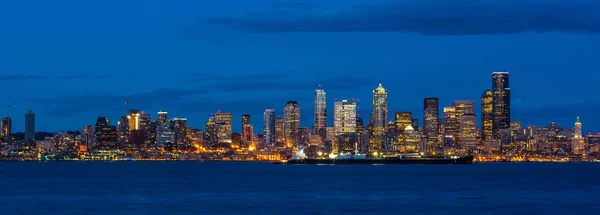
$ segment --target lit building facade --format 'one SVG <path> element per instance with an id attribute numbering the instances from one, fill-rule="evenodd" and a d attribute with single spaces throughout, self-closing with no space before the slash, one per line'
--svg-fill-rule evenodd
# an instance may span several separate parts
<path id="1" fill-rule="evenodd" d="M 8 143 L 12 142 L 12 120 L 10 117 L 6 117 L 1 120 L 1 124 L 0 126 L 1 130 L 0 132 L 0 136 L 3 140 L 3 141 Z"/>
<path id="2" fill-rule="evenodd" d="M 423 133 L 427 141 L 427 149 L 429 154 L 436 154 L 441 152 L 441 149 L 438 138 L 439 134 L 439 102 L 438 98 L 424 98 L 424 122 Z"/>
<path id="3" fill-rule="evenodd" d="M 460 134 L 461 146 L 469 150 L 475 150 L 477 146 L 477 138 L 478 136 L 477 132 L 476 115 L 472 114 L 463 114 L 460 119 Z"/>
<path id="4" fill-rule="evenodd" d="M 454 142 L 457 140 L 459 135 L 460 119 L 457 112 L 455 107 L 444 107 L 444 136 L 447 137 L 451 137 Z"/>
<path id="5" fill-rule="evenodd" d="M 388 91 L 380 84 L 373 92 L 372 112 L 371 117 L 371 125 L 373 126 L 373 130 L 372 135 L 370 141 L 370 153 L 375 153 L 382 152 L 381 145 L 384 141 L 385 135 L 387 131 L 388 115 Z"/>
<path id="6" fill-rule="evenodd" d="M 580 122 L 580 118 L 578 117 L 577 116 L 576 121 L 574 125 L 574 138 L 582 138 L 582 123 Z"/>
<path id="7" fill-rule="evenodd" d="M 356 132 L 356 102 L 349 100 L 336 100 L 334 103 L 334 131 L 336 135 L 340 135 L 346 133 L 352 133 Z"/>
<path id="8" fill-rule="evenodd" d="M 284 108 L 284 134 L 286 141 L 286 145 L 296 146 L 297 133 L 300 126 L 300 108 L 299 104 L 295 101 L 289 101 Z"/>
<path id="9" fill-rule="evenodd" d="M 274 132 L 275 138 L 275 143 L 276 147 L 283 147 L 287 146 L 285 144 L 284 125 L 284 119 L 281 117 L 279 116 L 275 118 L 275 134 Z"/>
<path id="10" fill-rule="evenodd" d="M 244 149 L 245 148 L 249 147 L 252 143 L 254 134 L 253 130 L 253 126 L 251 123 L 251 119 L 249 114 L 243 114 L 242 117 L 242 136 L 241 145 Z"/>
<path id="11" fill-rule="evenodd" d="M 129 122 L 128 125 L 129 131 L 131 134 L 131 132 L 136 130 L 140 130 L 140 112 L 137 110 L 131 110 L 128 116 L 127 117 Z"/>
<path id="12" fill-rule="evenodd" d="M 232 113 L 228 112 L 222 112 L 218 111 L 215 115 L 215 122 L 217 126 L 218 132 L 218 136 L 219 142 L 224 142 L 231 143 L 232 131 Z"/>
<path id="13" fill-rule="evenodd" d="M 481 128 L 482 132 L 481 137 L 482 140 L 488 140 L 492 138 L 493 136 L 493 113 L 494 115 L 493 108 L 493 92 L 490 90 L 485 90 L 481 98 Z"/>
<path id="14" fill-rule="evenodd" d="M 504 129 L 510 129 L 510 99 L 509 76 L 509 72 L 493 72 L 492 75 L 493 111 L 493 131 L 494 135 L 498 134 L 499 130 Z"/>
<path id="15" fill-rule="evenodd" d="M 168 112 L 164 111 L 163 112 L 162 110 L 158 112 L 158 116 L 157 123 L 160 125 L 166 125 L 168 121 Z"/>
<path id="16" fill-rule="evenodd" d="M 313 132 L 317 135 L 321 136 L 324 140 L 326 135 L 327 119 L 326 93 L 323 89 L 322 90 L 320 85 L 315 91 L 314 98 L 314 121 L 315 119 L 314 125 Z"/>
<path id="17" fill-rule="evenodd" d="M 98 117 L 97 121 L 95 125 L 95 133 L 97 140 L 98 143 L 103 144 L 114 143 L 118 141 L 117 127 L 110 125 L 110 121 L 105 117 Z"/>
<path id="18" fill-rule="evenodd" d="M 210 114 L 208 120 L 205 124 L 205 132 L 203 137 L 204 141 L 203 141 L 205 146 L 209 147 L 213 147 L 217 145 L 218 139 L 218 130 L 216 125 L 215 120 L 214 114 Z"/>
<path id="19" fill-rule="evenodd" d="M 275 110 L 273 109 L 265 109 L 263 115 L 263 134 L 264 146 L 269 147 L 273 147 L 275 143 L 274 139 L 275 135 Z"/>

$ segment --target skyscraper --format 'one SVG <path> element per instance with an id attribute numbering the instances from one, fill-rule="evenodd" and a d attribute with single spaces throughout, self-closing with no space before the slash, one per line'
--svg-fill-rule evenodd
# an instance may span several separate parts
<path id="1" fill-rule="evenodd" d="M 273 147 L 274 143 L 275 127 L 275 110 L 273 109 L 267 109 L 264 111 L 263 118 L 263 125 L 264 145 L 266 147 Z"/>
<path id="2" fill-rule="evenodd" d="M 185 150 L 185 149 L 190 147 L 192 145 L 188 137 L 187 139 L 187 118 L 173 118 L 172 122 L 173 126 L 172 124 L 173 131 L 175 135 L 175 144 L 177 149 L 181 150 Z"/>
<path id="3" fill-rule="evenodd" d="M 105 117 L 98 117 L 95 126 L 95 133 L 97 140 L 97 142 L 101 144 L 105 144 L 115 142 L 118 140 L 117 129 L 115 126 L 111 126 L 109 120 Z"/>
<path id="4" fill-rule="evenodd" d="M 326 98 L 326 94 L 324 90 L 322 89 L 320 85 L 318 86 L 320 87 L 315 90 L 314 99 L 314 121 L 315 119 L 314 125 L 313 132 L 317 135 L 321 136 L 324 140 L 325 139 L 326 133 L 327 121 Z"/>
<path id="5" fill-rule="evenodd" d="M 474 150 L 476 148 L 477 142 L 477 134 L 476 119 L 476 115 L 472 114 L 465 114 L 461 116 L 460 123 L 460 135 L 461 145 L 465 147 L 470 150 Z"/>
<path id="6" fill-rule="evenodd" d="M 289 145 L 296 146 L 296 138 L 298 131 L 300 127 L 300 107 L 296 101 L 290 101 L 285 105 L 284 110 L 284 135 L 288 146 Z"/>
<path id="7" fill-rule="evenodd" d="M 158 119 L 157 121 L 159 125 L 163 125 L 167 124 L 168 118 L 168 112 L 162 111 L 162 110 L 158 112 Z"/>
<path id="8" fill-rule="evenodd" d="M 435 152 L 439 152 L 441 150 L 438 146 L 439 124 L 440 120 L 439 119 L 439 102 L 438 98 L 424 98 L 424 122 L 423 133 L 427 139 L 427 148 L 429 151 L 429 153 Z"/>
<path id="9" fill-rule="evenodd" d="M 129 138 L 130 131 L 129 130 L 129 121 L 128 116 L 122 116 L 119 121 L 118 124 L 118 134 L 119 138 L 118 139 L 120 143 L 128 142 Z"/>
<path id="10" fill-rule="evenodd" d="M 475 114 L 474 107 L 474 100 L 455 100 L 452 105 L 452 107 L 454 107 L 457 114 L 457 117 L 462 117 L 462 115 L 467 114 Z"/>
<path id="11" fill-rule="evenodd" d="M 373 92 L 373 104 L 371 119 L 371 124 L 373 127 L 373 135 L 370 141 L 370 151 L 373 153 L 381 152 L 381 144 L 383 141 L 384 136 L 387 131 L 388 117 L 388 91 L 380 84 Z"/>
<path id="12" fill-rule="evenodd" d="M 493 94 L 491 90 L 485 90 L 481 98 L 481 118 L 482 136 L 481 134 L 482 140 L 488 140 L 492 138 L 493 136 Z"/>
<path id="13" fill-rule="evenodd" d="M 509 76 L 509 72 L 502 72 L 493 72 L 492 75 L 493 111 L 493 131 L 494 135 L 497 135 L 500 129 L 510 129 L 510 99 Z"/>
<path id="14" fill-rule="evenodd" d="M 217 126 L 218 132 L 218 136 L 219 142 L 226 142 L 230 143 L 231 142 L 232 132 L 232 113 L 228 112 L 224 112 L 218 111 L 215 115 L 215 122 Z"/>
<path id="15" fill-rule="evenodd" d="M 451 136 L 453 141 L 457 140 L 459 135 L 460 121 L 460 117 L 455 107 L 444 107 L 444 136 Z"/>
<path id="16" fill-rule="evenodd" d="M 336 100 L 334 103 L 334 131 L 336 135 L 340 135 L 346 133 L 352 133 L 356 132 L 356 102 L 349 100 Z"/>
<path id="17" fill-rule="evenodd" d="M 24 141 L 27 142 L 31 142 L 35 141 L 35 115 L 30 109 L 27 114 L 25 116 L 25 137 Z"/>
<path id="18" fill-rule="evenodd" d="M 130 134 L 131 132 L 136 130 L 140 130 L 140 114 L 139 110 L 131 110 L 128 116 L 127 117 L 129 122 L 128 124 Z"/>
<path id="19" fill-rule="evenodd" d="M 85 125 L 83 129 L 81 134 L 82 144 L 87 147 L 88 150 L 92 148 L 95 144 L 95 140 L 96 140 L 94 132 L 95 129 L 94 126 L 90 125 Z"/>
<path id="20" fill-rule="evenodd" d="M 210 114 L 208 118 L 208 120 L 205 124 L 205 133 L 203 137 L 205 141 L 203 141 L 206 146 L 212 147 L 216 145 L 218 141 L 218 137 L 217 139 L 218 133 L 217 126 L 216 126 L 214 114 Z"/>
<path id="21" fill-rule="evenodd" d="M 581 124 L 580 120 L 578 116 L 576 119 L 576 121 L 574 125 L 574 138 L 582 138 L 582 122 Z"/>
<path id="22" fill-rule="evenodd" d="M 412 113 L 410 112 L 395 112 L 394 116 L 394 120 L 396 127 L 397 131 L 399 134 L 404 133 L 404 129 L 412 123 Z"/>
<path id="23" fill-rule="evenodd" d="M 275 131 L 274 135 L 275 145 L 278 147 L 285 147 L 285 143 L 284 126 L 284 121 L 282 117 L 278 116 L 275 119 Z"/>
<path id="24" fill-rule="evenodd" d="M 248 114 L 243 114 L 242 117 L 242 144 L 244 148 L 248 147 L 252 143 L 253 137 L 253 127 L 251 123 L 250 115 Z"/>
<path id="25" fill-rule="evenodd" d="M 12 142 L 12 119 L 9 117 L 7 117 L 2 119 L 1 124 L 0 136 L 4 139 L 4 141 L 8 143 Z"/>

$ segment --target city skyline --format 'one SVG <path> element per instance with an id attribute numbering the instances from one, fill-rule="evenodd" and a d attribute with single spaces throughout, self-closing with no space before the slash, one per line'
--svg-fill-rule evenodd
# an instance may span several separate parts
<path id="1" fill-rule="evenodd" d="M 37 0 L 38 9 L 32 10 L 29 4 L 19 1 L 7 3 L 3 21 L 5 33 L 0 36 L 0 45 L 3 49 L 0 82 L 7 91 L 1 102 L 0 117 L 11 116 L 16 133 L 24 130 L 22 115 L 30 109 L 36 111 L 36 131 L 81 130 L 82 120 L 94 122 L 98 115 L 106 116 L 115 123 L 124 112 L 123 103 L 127 101 L 130 107 L 143 110 L 153 115 L 160 110 L 168 111 L 171 116 L 185 116 L 193 127 L 202 127 L 208 114 L 220 110 L 234 114 L 232 125 L 241 125 L 240 114 L 260 116 L 265 108 L 281 109 L 287 100 L 296 100 L 302 107 L 302 127 L 312 127 L 311 119 L 314 88 L 320 84 L 328 91 L 328 111 L 333 110 L 333 98 L 358 98 L 361 116 L 368 118 L 371 107 L 364 102 L 370 100 L 373 86 L 381 82 L 390 93 L 389 112 L 410 111 L 416 116 L 422 116 L 421 102 L 424 97 L 438 97 L 442 105 L 458 99 L 479 100 L 482 92 L 474 89 L 491 89 L 488 72 L 499 70 L 511 71 L 511 96 L 512 117 L 526 124 L 546 125 L 553 121 L 560 125 L 569 125 L 575 115 L 586 122 L 584 132 L 600 130 L 600 122 L 591 119 L 599 118 L 600 101 L 589 87 L 598 82 L 596 52 L 600 47 L 597 28 L 599 3 L 592 1 L 549 1 L 544 2 L 524 0 L 530 4 L 508 4 L 492 1 L 472 5 L 466 0 L 462 8 L 446 2 L 429 2 L 434 8 L 414 1 L 388 2 L 360 0 L 344 1 L 324 1 L 308 0 L 301 3 L 288 3 L 260 0 L 249 3 L 239 0 L 224 2 L 167 1 L 157 2 L 107 0 L 97 3 L 65 1 L 50 3 Z M 407 14 L 418 23 L 422 18 L 436 20 L 431 26 L 409 26 L 398 18 L 398 14 Z M 565 22 L 553 18 L 537 19 L 545 14 L 541 7 L 570 18 Z M 369 28 L 359 23 L 353 28 L 339 24 L 349 20 L 363 20 L 376 28 Z M 296 29 L 280 29 L 269 20 L 281 20 Z M 460 28 L 457 20 L 468 20 L 468 28 Z M 252 124 L 259 125 L 261 117 L 252 117 Z M 484 11 L 505 11 L 487 16 Z M 113 10 L 107 15 L 107 8 L 120 8 Z M 376 18 L 371 14 L 386 14 Z M 450 17 L 441 22 L 438 17 Z"/>

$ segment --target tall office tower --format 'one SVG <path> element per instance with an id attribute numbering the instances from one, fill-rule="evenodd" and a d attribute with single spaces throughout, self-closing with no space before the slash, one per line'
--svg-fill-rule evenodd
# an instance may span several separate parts
<path id="1" fill-rule="evenodd" d="M 282 117 L 279 116 L 275 118 L 275 146 L 278 147 L 285 147 L 285 135 L 283 131 L 284 131 L 284 122 Z"/>
<path id="2" fill-rule="evenodd" d="M 168 112 L 162 111 L 162 110 L 158 112 L 158 119 L 157 121 L 159 125 L 166 125 L 168 121 Z"/>
<path id="3" fill-rule="evenodd" d="M 12 119 L 9 117 L 5 117 L 7 118 L 3 118 L 1 122 L 1 135 L 4 141 L 4 142 L 8 143 L 12 142 Z"/>
<path id="4" fill-rule="evenodd" d="M 136 130 L 140 130 L 140 111 L 138 110 L 131 110 L 128 116 L 127 116 L 129 123 L 128 122 L 129 127 L 129 131 L 131 134 L 131 132 Z"/>
<path id="5" fill-rule="evenodd" d="M 118 125 L 118 141 L 122 143 L 128 142 L 129 138 L 130 131 L 129 130 L 129 120 L 128 116 L 122 116 L 119 121 L 117 127 Z"/>
<path id="6" fill-rule="evenodd" d="M 509 76 L 509 72 L 493 72 L 492 75 L 493 111 L 493 134 L 498 136 L 498 132 L 502 129 L 510 129 L 510 99 Z"/>
<path id="7" fill-rule="evenodd" d="M 253 126 L 251 123 L 251 119 L 249 114 L 243 114 L 242 117 L 242 139 L 241 144 L 242 142 L 242 147 L 246 148 L 250 146 L 252 144 L 253 138 Z"/>
<path id="8" fill-rule="evenodd" d="M 410 125 L 408 125 L 404 130 L 404 136 L 405 142 L 404 147 L 401 151 L 405 153 L 414 153 L 419 152 L 420 138 L 420 136 L 418 132 Z"/>
<path id="9" fill-rule="evenodd" d="M 582 122 L 581 124 L 580 120 L 578 116 L 576 119 L 576 121 L 574 125 L 574 137 L 577 138 L 581 138 L 582 136 Z"/>
<path id="10" fill-rule="evenodd" d="M 185 118 L 173 118 L 172 121 L 172 127 L 175 134 L 175 144 L 177 149 L 182 150 L 183 150 L 190 147 L 190 142 L 188 138 L 187 137 L 187 119 Z"/>
<path id="11" fill-rule="evenodd" d="M 413 118 L 412 120 L 411 118 L 411 125 L 414 131 L 418 133 L 419 127 L 419 120 L 417 118 Z"/>
<path id="12" fill-rule="evenodd" d="M 115 126 L 111 126 L 109 120 L 105 117 L 98 117 L 97 121 L 95 125 L 95 133 L 97 140 L 97 142 L 101 144 L 105 144 L 115 142 L 119 141 L 118 140 L 117 128 Z"/>
<path id="13" fill-rule="evenodd" d="M 460 125 L 460 117 L 455 107 L 444 107 L 444 136 L 451 136 L 452 140 L 456 142 L 459 137 L 458 137 Z"/>
<path id="14" fill-rule="evenodd" d="M 410 112 L 395 112 L 394 117 L 394 122 L 398 133 L 404 133 L 404 129 L 408 126 L 412 124 L 412 113 Z"/>
<path id="15" fill-rule="evenodd" d="M 326 133 L 327 121 L 326 98 L 326 94 L 324 90 L 322 89 L 320 85 L 318 86 L 320 87 L 315 90 L 314 99 L 314 119 L 315 121 L 313 130 L 314 134 L 318 135 L 325 139 Z"/>
<path id="16" fill-rule="evenodd" d="M 163 148 L 167 151 L 172 151 L 176 149 L 175 144 L 175 133 L 172 129 L 170 125 L 167 123 L 163 124 L 159 124 L 157 127 L 156 134 L 157 132 L 157 138 L 156 142 L 159 148 Z"/>
<path id="17" fill-rule="evenodd" d="M 218 111 L 215 115 L 215 120 L 218 130 L 218 136 L 219 142 L 226 142 L 230 143 L 231 142 L 232 132 L 232 113 L 228 112 L 222 112 Z"/>
<path id="18" fill-rule="evenodd" d="M 288 145 L 297 146 L 296 142 L 295 142 L 298 130 L 300 127 L 300 107 L 296 101 L 290 101 L 285 105 L 284 112 L 284 134 L 287 144 Z"/>
<path id="19" fill-rule="evenodd" d="M 435 154 L 440 152 L 441 150 L 438 143 L 439 127 L 439 102 L 438 98 L 424 98 L 424 122 L 423 133 L 427 140 L 427 147 L 429 154 Z"/>
<path id="20" fill-rule="evenodd" d="M 345 133 L 352 133 L 356 132 L 356 102 L 349 100 L 336 100 L 334 103 L 334 131 L 337 135 L 341 135 Z"/>
<path id="21" fill-rule="evenodd" d="M 477 145 L 477 136 L 476 115 L 472 114 L 465 114 L 461 116 L 460 121 L 460 135 L 461 145 L 470 150 L 475 150 Z"/>
<path id="22" fill-rule="evenodd" d="M 94 130 L 95 130 L 94 126 L 90 125 L 86 125 L 83 129 L 81 135 L 81 141 L 83 145 L 87 147 L 88 150 L 95 146 L 95 137 Z"/>
<path id="23" fill-rule="evenodd" d="M 373 104 L 371 119 L 371 124 L 373 127 L 373 135 L 371 139 L 370 150 L 372 153 L 376 153 L 381 152 L 381 144 L 383 141 L 384 136 L 387 131 L 388 117 L 388 91 L 380 84 L 373 92 Z"/>
<path id="24" fill-rule="evenodd" d="M 267 109 L 264 111 L 263 118 L 263 129 L 264 147 L 273 147 L 275 143 L 274 139 L 275 133 L 275 110 L 273 109 Z"/>
<path id="25" fill-rule="evenodd" d="M 140 128 L 142 136 L 142 140 L 143 140 L 145 146 L 148 146 L 154 143 L 156 136 L 156 127 L 155 123 L 153 126 L 151 115 L 149 113 L 141 112 L 140 117 Z"/>
<path id="26" fill-rule="evenodd" d="M 363 147 L 364 143 L 363 138 L 364 140 L 364 129 L 363 118 L 359 116 L 357 116 L 356 121 L 356 131 L 358 144 L 358 150 L 361 150 Z"/>
<path id="27" fill-rule="evenodd" d="M 31 142 L 35 141 L 35 115 L 30 109 L 26 115 L 25 113 L 25 137 L 24 141 L 27 142 Z"/>
<path id="28" fill-rule="evenodd" d="M 459 118 L 463 116 L 461 115 L 468 114 L 475 114 L 474 105 L 474 100 L 456 100 L 452 103 L 452 107 L 454 107 L 456 112 L 457 112 Z"/>
<path id="29" fill-rule="evenodd" d="M 204 142 L 206 146 L 211 147 L 215 146 L 217 144 L 218 140 L 217 135 L 218 137 L 218 130 L 216 125 L 215 120 L 214 114 L 210 114 L 208 120 L 205 124 L 205 127 Z"/>
<path id="30" fill-rule="evenodd" d="M 275 129 L 274 136 L 275 146 L 278 147 L 283 147 L 287 146 L 285 144 L 284 125 L 284 120 L 282 117 L 278 116 L 275 119 Z"/>
<path id="31" fill-rule="evenodd" d="M 481 128 L 482 132 L 481 137 L 482 141 L 489 140 L 493 137 L 493 114 L 494 116 L 493 109 L 493 94 L 491 90 L 485 90 L 481 98 Z"/>

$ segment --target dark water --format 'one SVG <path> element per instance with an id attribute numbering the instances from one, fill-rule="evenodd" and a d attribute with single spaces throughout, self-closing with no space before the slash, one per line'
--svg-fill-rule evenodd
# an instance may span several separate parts
<path id="1" fill-rule="evenodd" d="M 133 162 L 129 163 L 0 163 L 0 214 L 445 214 L 600 214 L 600 165 L 591 163 L 506 163 L 463 165 L 444 165 L 320 166 L 286 166 L 263 163 L 152 163 Z"/>

